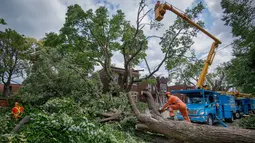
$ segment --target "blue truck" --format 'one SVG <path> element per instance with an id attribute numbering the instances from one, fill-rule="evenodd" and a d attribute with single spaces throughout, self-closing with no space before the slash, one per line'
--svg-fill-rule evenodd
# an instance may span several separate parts
<path id="1" fill-rule="evenodd" d="M 237 108 L 237 111 L 235 115 L 235 118 L 241 118 L 242 115 L 251 115 L 255 114 L 255 98 L 239 98 L 235 100 Z"/>
<path id="2" fill-rule="evenodd" d="M 235 113 L 237 112 L 237 109 L 235 103 L 235 99 L 233 96 L 229 95 L 223 95 L 217 92 L 201 89 L 195 89 L 193 90 L 175 90 L 171 91 L 171 94 L 175 94 L 178 93 L 187 96 L 188 100 L 186 104 L 187 105 L 188 113 L 189 117 L 192 122 L 196 122 L 205 123 L 209 125 L 213 125 L 217 119 L 222 125 L 226 127 L 226 126 L 222 121 L 222 120 L 226 121 L 233 122 Z M 183 118 L 181 114 L 177 111 L 177 115 L 176 116 L 178 120 L 183 120 Z"/>

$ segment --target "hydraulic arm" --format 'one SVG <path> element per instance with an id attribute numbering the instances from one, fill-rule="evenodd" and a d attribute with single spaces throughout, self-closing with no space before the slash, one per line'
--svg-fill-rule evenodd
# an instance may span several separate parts
<path id="1" fill-rule="evenodd" d="M 214 40 L 214 41 L 211 46 L 211 48 L 209 52 L 206 60 L 201 73 L 200 74 L 199 78 L 196 85 L 198 89 L 199 88 L 206 88 L 202 85 L 204 84 L 206 75 L 208 71 L 209 66 L 212 64 L 214 58 L 216 53 L 215 50 L 221 42 L 221 41 L 207 31 L 197 24 L 188 18 L 185 14 L 181 13 L 172 6 L 172 5 L 164 3 L 165 4 L 160 4 L 159 0 L 155 6 L 155 10 L 154 8 L 155 14 L 155 18 L 157 21 L 161 21 L 164 17 L 164 15 L 166 12 L 166 10 L 172 11 L 174 13 L 178 16 L 198 29 L 208 36 Z"/>

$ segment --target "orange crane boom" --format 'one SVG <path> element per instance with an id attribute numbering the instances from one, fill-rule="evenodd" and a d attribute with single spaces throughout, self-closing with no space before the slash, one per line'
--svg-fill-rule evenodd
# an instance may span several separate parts
<path id="1" fill-rule="evenodd" d="M 192 25 L 214 40 L 214 41 L 211 46 L 211 48 L 209 52 L 206 60 L 201 73 L 200 74 L 199 78 L 196 85 L 198 89 L 199 88 L 205 88 L 203 85 L 205 81 L 205 77 L 208 71 L 209 65 L 211 65 L 215 56 L 216 53 L 215 50 L 218 46 L 218 45 L 222 43 L 221 41 L 207 31 L 197 24 L 191 20 L 184 14 L 183 14 L 178 11 L 171 5 L 164 3 L 165 4 L 160 4 L 159 0 L 155 6 L 155 10 L 154 8 L 155 14 L 155 18 L 157 21 L 161 21 L 164 17 L 164 15 L 166 12 L 166 10 L 172 11 L 174 13 L 178 16 Z"/>

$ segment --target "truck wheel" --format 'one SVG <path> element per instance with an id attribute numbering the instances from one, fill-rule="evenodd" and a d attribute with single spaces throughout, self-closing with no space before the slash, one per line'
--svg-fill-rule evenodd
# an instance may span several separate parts
<path id="1" fill-rule="evenodd" d="M 235 119 L 239 119 L 241 116 L 239 112 L 236 112 L 234 115 Z"/>
<path id="2" fill-rule="evenodd" d="M 207 118 L 207 122 L 206 120 L 207 125 L 211 125 L 212 127 L 213 123 L 213 120 L 211 115 L 208 115 Z"/>

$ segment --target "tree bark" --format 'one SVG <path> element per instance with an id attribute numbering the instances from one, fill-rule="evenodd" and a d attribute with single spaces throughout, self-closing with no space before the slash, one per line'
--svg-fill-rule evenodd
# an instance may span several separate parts
<path id="1" fill-rule="evenodd" d="M 7 83 L 4 84 L 3 96 L 6 97 L 8 97 L 10 94 L 9 85 L 11 84 L 7 82 Z"/>
<path id="2" fill-rule="evenodd" d="M 129 98 L 133 111 L 135 108 L 136 116 L 139 122 L 136 126 L 137 130 L 151 131 L 149 132 L 159 133 L 170 139 L 175 139 L 182 142 L 191 143 L 206 143 L 204 142 L 217 143 L 221 142 L 228 143 L 241 143 L 239 142 L 251 143 L 255 141 L 255 130 L 239 129 L 231 129 L 220 127 L 216 127 L 212 126 L 204 125 L 189 123 L 185 121 L 172 121 L 164 119 L 159 113 L 156 109 L 154 105 L 152 95 L 147 91 L 143 92 L 143 94 L 146 98 L 151 115 L 141 114 L 132 100 L 132 98 Z M 128 96 L 132 96 L 129 93 Z"/>
<path id="3" fill-rule="evenodd" d="M 114 113 L 104 113 L 100 115 L 102 115 L 107 118 L 104 118 L 98 121 L 101 123 L 112 121 L 116 121 L 120 120 L 122 115 L 121 111 L 114 111 Z"/>
<path id="4" fill-rule="evenodd" d="M 105 117 L 105 118 L 99 120 L 100 123 L 110 122 L 113 121 L 117 121 L 121 120 L 124 116 L 129 116 L 134 115 L 133 113 L 118 111 L 120 110 L 112 110 L 112 112 L 107 113 L 103 113 L 103 114 L 100 113 L 98 114 L 102 116 Z"/>
<path id="5" fill-rule="evenodd" d="M 146 141 L 153 143 L 182 143 L 179 141 L 174 139 L 170 139 L 162 135 L 158 134 L 150 134 L 149 137 L 148 135 L 147 132 L 136 130 L 135 133 L 135 135 L 139 137 L 141 136 L 145 136 L 147 135 L 148 137 L 147 137 L 143 140 Z"/>
<path id="6" fill-rule="evenodd" d="M 19 125 L 18 123 L 12 131 L 12 133 L 17 133 L 21 127 L 25 124 L 30 121 L 30 116 L 25 116 L 19 123 Z"/>

